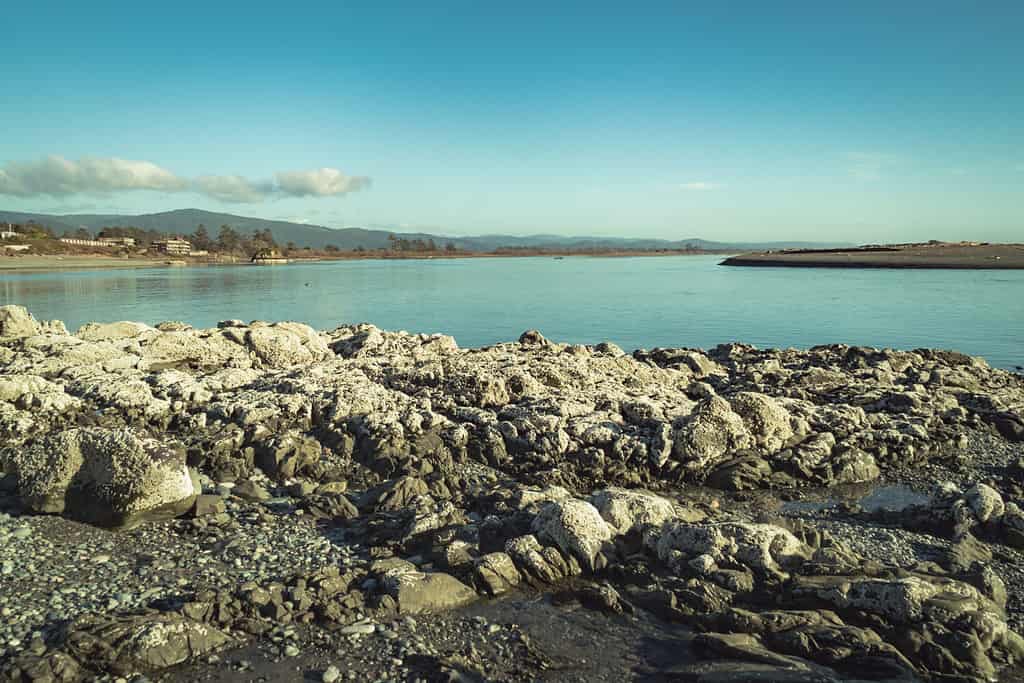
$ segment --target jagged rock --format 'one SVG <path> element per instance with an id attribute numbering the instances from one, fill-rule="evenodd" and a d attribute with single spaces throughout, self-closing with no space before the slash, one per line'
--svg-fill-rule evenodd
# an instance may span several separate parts
<path id="1" fill-rule="evenodd" d="M 673 453 L 688 469 L 702 471 L 718 462 L 728 454 L 748 447 L 752 441 L 741 417 L 731 410 L 731 405 L 724 399 L 716 396 L 705 400 L 699 405 L 691 417 L 678 429 L 674 445 Z"/>
<path id="2" fill-rule="evenodd" d="M 17 475 L 19 495 L 30 509 L 45 513 L 59 513 L 98 524 L 122 527 L 131 527 L 145 520 L 177 516 L 191 508 L 197 495 L 185 461 L 184 449 L 174 444 L 141 437 L 127 429 L 113 430 L 90 428 L 69 430 L 44 438 L 27 448 L 7 449 L 4 453 L 5 468 Z"/>
<path id="3" fill-rule="evenodd" d="M 1005 511 L 1004 501 L 999 493 L 987 485 L 979 483 L 964 493 L 964 497 L 978 521 L 984 524 L 992 520 L 997 520 L 1001 518 Z"/>
<path id="4" fill-rule="evenodd" d="M 280 480 L 289 479 L 306 473 L 319 462 L 322 450 L 320 442 L 311 437 L 292 432 L 269 439 L 255 448 L 255 464 L 269 476 Z"/>
<path id="5" fill-rule="evenodd" d="M 609 488 L 590 495 L 589 501 L 618 536 L 635 530 L 642 530 L 648 527 L 658 526 L 677 515 L 676 510 L 670 501 L 650 493 L 640 491 L 617 488 Z"/>
<path id="6" fill-rule="evenodd" d="M 359 502 L 359 507 L 376 511 L 395 511 L 409 507 L 416 498 L 420 496 L 429 495 L 429 487 L 426 482 L 419 478 L 411 476 L 405 476 L 391 480 L 367 492 Z"/>
<path id="7" fill-rule="evenodd" d="M 593 571 L 604 566 L 608 560 L 604 554 L 610 550 L 610 542 L 613 537 L 612 528 L 606 523 L 597 509 L 588 502 L 573 499 L 556 502 L 550 502 L 542 508 L 533 523 L 533 530 L 539 539 L 550 541 L 562 551 L 575 557 L 586 570 Z"/>
<path id="8" fill-rule="evenodd" d="M 658 557 L 674 568 L 681 569 L 687 561 L 698 556 L 708 555 L 718 564 L 739 564 L 762 573 L 779 574 L 787 567 L 810 556 L 811 550 L 786 529 L 768 524 L 727 523 L 692 523 L 676 521 L 665 524 L 660 535 L 649 541 Z"/>
<path id="9" fill-rule="evenodd" d="M 521 577 L 511 557 L 502 551 L 484 555 L 476 561 L 473 577 L 475 585 L 483 592 L 491 596 L 498 595 L 512 589 L 521 582 Z"/>
<path id="10" fill-rule="evenodd" d="M 777 452 L 793 435 L 790 415 L 777 401 L 766 395 L 753 392 L 739 392 L 731 397 L 729 401 L 733 411 L 741 417 L 744 426 L 753 439 L 757 447 L 767 453 Z"/>
<path id="11" fill-rule="evenodd" d="M 5 305 L 0 308 L 0 338 L 22 338 L 40 334 L 41 326 L 25 307 L 16 305 Z"/>
<path id="12" fill-rule="evenodd" d="M 553 584 L 565 578 L 580 574 L 582 570 L 575 558 L 570 555 L 564 556 L 554 547 L 543 547 L 534 535 L 525 535 L 510 540 L 506 545 L 506 552 L 513 560 L 523 576 L 537 585 Z"/>
<path id="13" fill-rule="evenodd" d="M 174 613 L 146 613 L 122 616 L 86 616 L 68 626 L 67 647 L 74 657 L 94 670 L 109 671 L 120 674 L 156 672 L 195 657 L 210 653 L 232 642 L 231 638 L 216 628 Z"/>

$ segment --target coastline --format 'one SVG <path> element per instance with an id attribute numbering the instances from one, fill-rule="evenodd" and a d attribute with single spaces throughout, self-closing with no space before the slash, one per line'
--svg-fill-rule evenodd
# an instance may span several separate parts
<path id="1" fill-rule="evenodd" d="M 889 247 L 826 250 L 801 250 L 749 253 L 732 256 L 722 261 L 720 265 L 729 266 L 756 267 L 852 268 L 1000 270 L 1024 269 L 1024 244 L 940 244 L 936 245 L 893 245 Z"/>
<path id="2" fill-rule="evenodd" d="M 96 269 L 174 267 L 248 266 L 253 265 L 248 260 L 222 261 L 196 259 L 135 257 L 116 257 L 96 255 L 23 255 L 0 257 L 0 272 L 20 273 L 49 272 Z M 290 257 L 287 263 L 272 265 L 285 266 L 293 264 L 326 263 L 337 261 L 368 260 L 428 260 L 482 258 L 535 258 L 540 257 L 563 258 L 610 258 L 723 255 L 734 252 L 668 250 L 664 251 L 628 250 L 583 252 L 561 251 L 531 251 L 521 253 L 485 252 L 441 253 L 433 254 L 368 252 L 364 253 L 347 252 L 336 256 Z M 167 262 L 172 260 L 177 261 L 174 265 Z"/>

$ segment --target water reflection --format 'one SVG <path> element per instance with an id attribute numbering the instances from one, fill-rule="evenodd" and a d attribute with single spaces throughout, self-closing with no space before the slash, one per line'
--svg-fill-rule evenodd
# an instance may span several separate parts
<path id="1" fill-rule="evenodd" d="M 611 340 L 626 348 L 661 346 L 707 347 L 737 339 L 761 346 L 807 346 L 829 342 L 912 348 L 926 346 L 953 348 L 988 357 L 991 363 L 1007 367 L 1024 363 L 1024 271 L 912 271 L 720 268 L 717 257 L 665 257 L 655 258 L 480 259 L 412 261 L 361 261 L 290 265 L 282 267 L 224 266 L 0 275 L 1 302 L 27 305 L 38 318 L 63 319 L 71 330 L 91 320 L 184 321 L 207 327 L 224 318 L 303 320 L 323 329 L 349 322 L 370 321 L 384 328 L 451 332 L 463 346 L 476 346 L 516 338 L 521 331 L 535 326 L 554 339 L 587 343 Z"/>

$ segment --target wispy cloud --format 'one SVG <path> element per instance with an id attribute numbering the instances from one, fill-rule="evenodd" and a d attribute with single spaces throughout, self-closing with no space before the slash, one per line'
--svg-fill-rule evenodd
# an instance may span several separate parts
<path id="1" fill-rule="evenodd" d="M 695 181 L 681 184 L 680 188 L 689 191 L 707 191 L 720 189 L 725 186 L 720 184 L 706 181 Z"/>
<path id="2" fill-rule="evenodd" d="M 323 168 L 305 171 L 286 171 L 275 174 L 275 180 L 252 180 L 239 175 L 202 175 L 193 179 L 182 177 L 152 162 L 109 158 L 86 158 L 76 161 L 53 155 L 34 161 L 11 161 L 0 168 L 0 195 L 27 197 L 43 196 L 64 197 L 79 194 L 105 195 L 116 192 L 144 190 L 166 192 L 180 192 L 193 191 L 219 201 L 234 203 L 256 203 L 275 197 L 324 197 L 339 196 L 370 187 L 371 179 L 364 176 L 350 176 L 335 168 Z"/>
<path id="3" fill-rule="evenodd" d="M 849 172 L 855 179 L 866 181 L 880 180 L 885 173 L 901 161 L 900 157 L 891 154 L 872 152 L 855 151 L 845 154 Z"/>

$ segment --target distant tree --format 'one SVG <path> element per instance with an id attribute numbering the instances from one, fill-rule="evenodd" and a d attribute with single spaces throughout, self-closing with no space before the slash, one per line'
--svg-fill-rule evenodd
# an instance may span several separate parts
<path id="1" fill-rule="evenodd" d="M 85 227 L 80 227 L 73 232 L 67 231 L 65 232 L 65 236 L 77 239 L 85 239 L 87 240 L 92 239 L 92 235 Z"/>
<path id="2" fill-rule="evenodd" d="M 453 252 L 457 251 L 457 247 L 456 246 L 453 242 L 449 241 L 445 246 L 445 251 L 448 252 Z"/>
<path id="3" fill-rule="evenodd" d="M 336 245 L 332 244 L 327 244 L 324 249 L 326 252 L 333 253 L 340 251 L 338 247 Z"/>
<path id="4" fill-rule="evenodd" d="M 432 252 L 437 250 L 437 248 L 435 243 L 433 239 L 432 238 L 427 240 L 426 249 Z"/>
<path id="5" fill-rule="evenodd" d="M 221 225 L 216 242 L 219 251 L 230 252 L 234 251 L 241 246 L 241 240 L 239 235 L 230 225 Z"/>
<path id="6" fill-rule="evenodd" d="M 199 224 L 189 240 L 195 249 L 200 250 L 209 250 L 214 245 L 204 224 Z"/>
<path id="7" fill-rule="evenodd" d="M 289 251 L 293 251 L 297 249 L 297 245 L 292 241 L 288 241 L 290 242 L 287 242 L 286 249 Z"/>
<path id="8" fill-rule="evenodd" d="M 362 245 L 357 245 L 354 249 L 354 251 L 358 253 L 362 253 L 366 251 L 365 247 Z"/>

